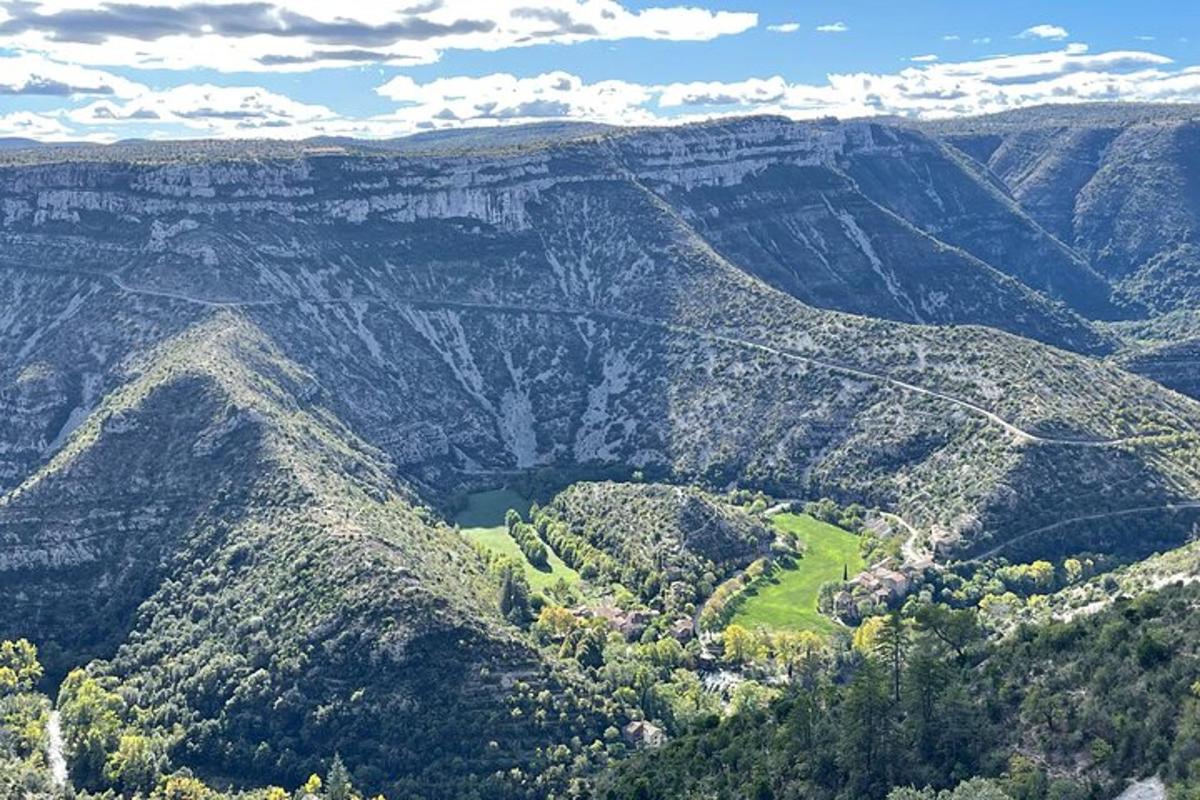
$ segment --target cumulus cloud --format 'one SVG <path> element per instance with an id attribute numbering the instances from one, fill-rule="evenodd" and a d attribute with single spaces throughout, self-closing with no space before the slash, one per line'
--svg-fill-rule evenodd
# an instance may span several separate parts
<path id="1" fill-rule="evenodd" d="M 1120 99 L 1177 102 L 1200 100 L 1200 68 L 1172 69 L 1171 59 L 1154 53 L 1131 51 L 1090 53 L 1084 45 L 1072 44 L 1055 51 L 958 62 L 938 62 L 926 59 L 896 73 L 846 73 L 829 75 L 823 84 L 792 83 L 779 76 L 732 81 L 638 84 L 619 81 L 587 83 L 562 71 L 526 79 L 507 75 L 445 79 L 420 84 L 405 76 L 391 80 L 377 91 L 404 105 L 385 120 L 394 126 L 425 127 L 491 124 L 552 118 L 588 119 L 616 124 L 657 124 L 733 114 L 776 113 L 793 117 L 894 115 L 927 118 L 986 113 L 1051 102 L 1065 103 Z"/>
<path id="2" fill-rule="evenodd" d="M 377 88 L 379 94 L 402 104 L 394 113 L 373 118 L 370 122 L 376 125 L 390 125 L 404 132 L 435 127 L 485 125 L 555 119 L 583 119 L 621 124 L 640 124 L 652 122 L 654 117 L 642 106 L 652 97 L 649 87 L 622 81 L 605 81 L 586 83 L 578 77 L 560 70 L 528 78 L 499 73 L 476 78 L 444 78 L 421 84 L 406 76 L 398 76 Z"/>
<path id="3" fill-rule="evenodd" d="M 1061 26 L 1049 24 L 1040 24 L 1028 28 L 1017 34 L 1018 38 L 1033 38 L 1040 39 L 1059 40 L 1067 38 L 1069 34 L 1067 30 Z"/>
<path id="4" fill-rule="evenodd" d="M 742 32 L 758 24 L 755 13 L 716 11 L 684 6 L 669 6 L 630 10 L 617 0 L 436 0 L 421 3 L 405 0 L 331 4 L 325 0 L 114 0 L 97 3 L 92 0 L 22 0 L 5 4 L 0 12 L 0 47 L 43 54 L 76 64 L 175 69 L 210 68 L 225 71 L 298 70 L 372 62 L 405 64 L 434 62 L 447 49 L 495 50 L 547 42 L 567 44 L 590 40 L 649 39 L 698 41 Z"/>
<path id="5" fill-rule="evenodd" d="M 71 138 L 71 131 L 54 115 L 29 112 L 17 112 L 4 115 L 0 115 L 0 137 L 12 137 L 33 139 L 41 141 L 49 141 L 64 140 Z"/>
<path id="6" fill-rule="evenodd" d="M 800 28 L 800 24 L 795 22 L 777 24 L 766 26 L 769 31 L 781 33 L 792 33 L 797 32 Z"/>
<path id="7" fill-rule="evenodd" d="M 848 25 L 843 22 L 840 21 L 819 25 L 815 29 L 815 31 L 829 33 L 841 33 L 849 31 Z"/>
<path id="8" fill-rule="evenodd" d="M 736 82 L 709 82 L 677 83 L 653 88 L 653 92 L 658 96 L 658 106 L 665 108 L 673 108 L 703 106 L 728 106 L 755 107 L 784 102 L 790 87 L 783 78 L 776 76 L 768 79 L 752 79 Z"/>
<path id="9" fill-rule="evenodd" d="M 589 82 L 562 70 L 526 77 L 502 73 L 471 77 L 447 77 L 421 82 L 402 74 L 378 86 L 375 92 L 394 103 L 393 110 L 368 117 L 348 118 L 325 106 L 303 103 L 259 87 L 223 87 L 190 84 L 158 92 L 142 87 L 131 96 L 97 96 L 81 107 L 50 114 L 9 115 L 2 131 L 45 138 L 113 138 L 115 133 L 145 135 L 294 138 L 321 135 L 392 137 L 429 129 L 501 125 L 551 120 L 587 120 L 622 125 L 654 125 L 750 113 L 774 113 L 800 119 L 831 115 L 845 118 L 881 115 L 934 118 L 996 112 L 1039 104 L 1121 100 L 1167 102 L 1200 102 L 1200 67 L 1178 68 L 1167 56 L 1145 51 L 1090 52 L 1083 44 L 1069 44 L 1052 51 L 955 62 L 921 61 L 895 72 L 832 73 L 821 83 L 793 83 L 778 75 L 733 81 L 643 83 L 615 80 Z"/>
<path id="10" fill-rule="evenodd" d="M 147 91 L 123 103 L 104 99 L 67 112 L 64 116 L 71 122 L 88 130 L 135 123 L 183 127 L 196 135 L 249 137 L 256 136 L 301 136 L 315 123 L 337 121 L 337 114 L 324 106 L 305 104 L 258 87 L 220 87 L 209 85 L 189 84 L 163 91 Z"/>
<path id="11" fill-rule="evenodd" d="M 42 95 L 66 97 L 81 95 L 107 95 L 119 97 L 130 97 L 142 91 L 143 87 L 133 82 L 106 72 L 55 62 L 37 55 L 23 54 L 10 57 L 0 56 L 0 95 L 14 95 L 25 96 Z"/>
<path id="12" fill-rule="evenodd" d="M 910 57 L 909 60 L 913 62 L 922 63 L 936 62 L 940 58 L 935 54 L 924 54 Z"/>

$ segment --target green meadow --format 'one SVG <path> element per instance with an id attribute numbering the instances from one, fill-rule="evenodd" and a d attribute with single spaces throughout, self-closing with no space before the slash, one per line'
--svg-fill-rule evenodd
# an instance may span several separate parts
<path id="1" fill-rule="evenodd" d="M 841 580 L 844 568 L 852 576 L 866 567 L 859 553 L 859 536 L 806 515 L 786 513 L 775 516 L 772 521 L 776 528 L 793 536 L 804 545 L 804 554 L 792 567 L 781 569 L 755 590 L 747 594 L 730 621 L 749 628 L 762 627 L 779 630 L 808 630 L 825 634 L 835 629 L 835 623 L 817 610 L 819 588 L 826 582 Z"/>
<path id="2" fill-rule="evenodd" d="M 467 506 L 454 518 L 464 535 L 493 552 L 523 564 L 531 587 L 535 590 L 545 589 L 557 583 L 560 578 L 571 584 L 577 583 L 580 579 L 578 573 L 565 564 L 557 554 L 548 546 L 548 569 L 539 569 L 527 560 L 505 525 L 505 515 L 510 508 L 516 510 L 527 520 L 531 502 L 510 489 L 497 489 L 471 494 L 468 498 Z"/>

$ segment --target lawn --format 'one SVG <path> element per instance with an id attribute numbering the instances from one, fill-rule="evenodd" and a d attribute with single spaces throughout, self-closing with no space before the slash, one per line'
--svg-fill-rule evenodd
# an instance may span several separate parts
<path id="1" fill-rule="evenodd" d="M 859 536 L 803 514 L 779 514 L 771 520 L 777 529 L 793 535 L 805 545 L 805 555 L 797 561 L 794 567 L 779 571 L 767 583 L 745 598 L 730 621 L 751 628 L 762 626 L 773 629 L 804 630 L 826 633 L 835 629 L 835 623 L 816 609 L 820 585 L 830 581 L 841 581 L 844 567 L 851 576 L 865 568 L 858 549 Z"/>
<path id="2" fill-rule="evenodd" d="M 579 581 L 579 575 L 562 561 L 554 551 L 548 547 L 548 569 L 544 570 L 536 567 L 525 558 L 515 540 L 509 535 L 505 522 L 505 515 L 509 508 L 516 509 L 524 518 L 528 515 L 530 501 L 508 489 L 499 489 L 471 494 L 468 498 L 467 507 L 455 517 L 455 521 L 460 527 L 464 535 L 495 553 L 512 558 L 523 564 L 531 587 L 535 590 L 548 588 L 562 578 L 572 585 Z"/>

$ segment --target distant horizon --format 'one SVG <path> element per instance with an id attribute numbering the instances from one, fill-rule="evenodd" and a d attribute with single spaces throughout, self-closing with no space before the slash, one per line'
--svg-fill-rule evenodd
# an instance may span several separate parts
<path id="1" fill-rule="evenodd" d="M 1111 3 L 1053 7 L 1027 0 L 996 5 L 932 0 L 901 9 L 873 0 L 854 8 L 827 2 L 802 6 L 783 0 L 500 0 L 486 4 L 461 0 L 352 4 L 349 10 L 309 0 L 236 3 L 229 0 L 135 0 L 109 4 L 80 0 L 0 0 L 0 138 L 18 137 L 40 142 L 257 138 L 294 140 L 325 136 L 370 140 L 402 138 L 419 132 L 562 121 L 641 127 L 763 113 L 798 119 L 889 116 L 924 120 L 973 116 L 1045 104 L 1111 101 L 1188 103 L 1200 101 L 1200 37 L 1189 4 L 1167 0 L 1142 2 L 1134 19 Z"/>
<path id="2" fill-rule="evenodd" d="M 375 144 L 425 138 L 484 136 L 489 132 L 501 133 L 544 128 L 575 127 L 594 130 L 596 135 L 608 132 L 649 131 L 762 119 L 773 119 L 800 124 L 872 122 L 887 125 L 935 126 L 939 124 L 1000 118 L 1005 116 L 1050 109 L 1087 111 L 1103 107 L 1152 109 L 1161 114 L 1177 111 L 1186 116 L 1189 109 L 1200 115 L 1200 101 L 1163 102 L 1138 100 L 1097 100 L 1069 103 L 1047 102 L 998 111 L 931 118 L 908 117 L 893 115 L 839 117 L 833 114 L 817 117 L 794 118 L 774 112 L 754 111 L 693 119 L 671 119 L 639 124 L 606 123 L 583 119 L 524 120 L 516 122 L 495 122 L 415 131 L 389 136 L 363 136 L 328 134 L 315 134 L 304 138 L 191 136 L 162 138 L 146 137 L 131 137 L 107 141 L 80 139 L 55 140 L 32 137 L 0 135 L 0 151 L 5 143 L 27 143 L 33 147 L 117 147 L 144 144 L 274 144 L 289 145 L 318 144 L 324 141 Z"/>

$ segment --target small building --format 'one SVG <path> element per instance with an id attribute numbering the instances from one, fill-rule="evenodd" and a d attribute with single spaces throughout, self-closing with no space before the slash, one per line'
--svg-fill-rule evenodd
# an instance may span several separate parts
<path id="1" fill-rule="evenodd" d="M 669 632 L 672 637 L 682 644 L 685 644 L 694 638 L 694 627 L 691 619 L 684 618 L 676 621 L 670 626 Z"/>
<path id="2" fill-rule="evenodd" d="M 885 567 L 878 567 L 872 571 L 878 580 L 879 586 L 887 591 L 892 599 L 903 597 L 908 591 L 910 584 L 909 577 L 898 571 Z"/>
<path id="3" fill-rule="evenodd" d="M 630 745 L 634 747 L 657 748 L 664 744 L 667 738 L 665 732 L 658 726 L 644 720 L 636 720 L 625 725 L 622 731 L 624 740 Z"/>
<path id="4" fill-rule="evenodd" d="M 854 598 L 851 592 L 846 590 L 842 590 L 835 595 L 833 599 L 833 612 L 836 617 L 843 620 L 852 620 L 857 618 L 858 612 Z"/>
<path id="5" fill-rule="evenodd" d="M 641 609 L 626 611 L 608 603 L 592 608 L 581 606 L 571 612 L 579 618 L 597 618 L 604 619 L 611 628 L 621 633 L 627 641 L 633 641 L 639 639 L 649 625 L 658 615 L 657 611 Z"/>

